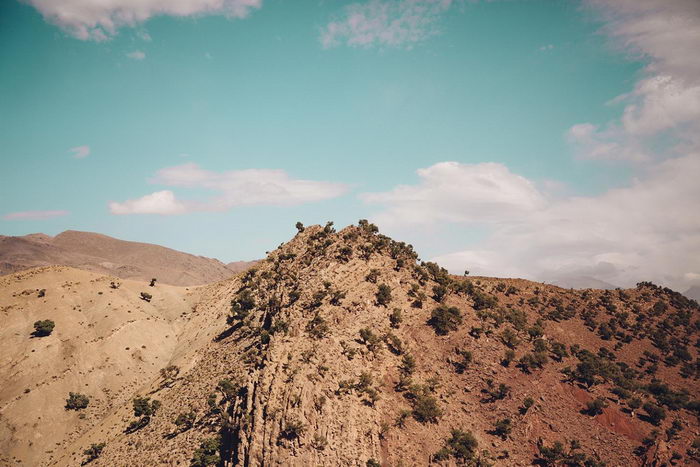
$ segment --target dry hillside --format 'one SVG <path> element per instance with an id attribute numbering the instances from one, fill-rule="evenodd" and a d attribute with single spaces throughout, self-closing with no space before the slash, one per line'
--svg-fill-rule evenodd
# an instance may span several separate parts
<path id="1" fill-rule="evenodd" d="M 40 266 L 63 265 L 128 279 L 147 280 L 154 278 L 163 283 L 184 286 L 205 284 L 228 278 L 246 267 L 244 262 L 232 268 L 215 259 L 192 255 L 156 245 L 119 240 L 108 236 L 95 233 L 74 231 L 65 231 L 53 237 L 42 234 L 33 234 L 20 237 L 0 236 L 0 274 L 6 274 Z"/>
<path id="2" fill-rule="evenodd" d="M 646 282 L 631 290 L 568 290 L 523 280 L 450 276 L 436 264 L 419 264 L 411 247 L 378 234 L 374 226 L 363 222 L 336 233 L 331 225 L 308 227 L 247 273 L 200 290 L 201 299 L 188 318 L 208 330 L 198 343 L 179 338 L 185 349 L 169 362 L 160 359 L 154 369 L 174 361 L 170 374 L 158 374 L 128 396 L 122 394 L 123 405 L 95 415 L 86 408 L 91 425 L 59 446 L 42 443 L 36 450 L 54 450 L 47 465 L 71 466 L 90 461 L 94 466 L 213 465 L 331 465 L 366 466 L 455 465 L 697 465 L 700 458 L 698 337 L 700 324 L 697 304 L 674 292 Z M 82 391 L 100 394 L 89 379 Z M 60 399 L 43 410 L 63 411 Z M 36 412 L 25 423 L 40 425 Z"/>

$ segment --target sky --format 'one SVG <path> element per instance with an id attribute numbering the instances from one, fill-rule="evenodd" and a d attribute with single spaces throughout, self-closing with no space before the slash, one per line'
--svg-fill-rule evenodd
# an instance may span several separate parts
<path id="1" fill-rule="evenodd" d="M 154 243 L 226 261 L 258 259 L 295 234 L 294 223 L 317 224 L 332 220 L 340 227 L 368 217 L 390 236 L 413 244 L 423 260 L 434 260 L 456 272 L 551 281 L 564 277 L 591 277 L 624 287 L 647 279 L 682 291 L 700 282 L 700 5 L 696 0 L 471 1 L 463 0 L 172 0 L 8 0 L 0 5 L 0 235 L 55 234 L 68 229 L 98 232 L 128 240 Z"/>

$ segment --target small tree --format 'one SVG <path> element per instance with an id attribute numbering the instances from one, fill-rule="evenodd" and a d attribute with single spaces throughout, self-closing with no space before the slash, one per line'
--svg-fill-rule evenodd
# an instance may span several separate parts
<path id="1" fill-rule="evenodd" d="M 156 278 L 152 278 L 149 284 L 150 287 L 154 287 L 156 283 L 157 279 Z"/>
<path id="2" fill-rule="evenodd" d="M 413 402 L 413 415 L 416 420 L 422 423 L 437 423 L 438 418 L 442 415 L 442 411 L 439 406 L 437 401 L 433 396 L 426 394 L 418 394 Z"/>
<path id="3" fill-rule="evenodd" d="M 299 234 L 305 230 L 305 228 L 302 222 L 298 221 L 295 226 Z"/>
<path id="4" fill-rule="evenodd" d="M 102 442 L 103 443 L 95 444 L 93 443 L 89 448 L 84 450 L 83 453 L 86 457 L 82 464 L 85 465 L 100 457 L 103 450 L 106 446 L 106 443 Z"/>
<path id="5" fill-rule="evenodd" d="M 376 300 L 378 305 L 382 306 L 386 306 L 391 302 L 392 298 L 391 291 L 391 287 L 386 284 L 381 284 L 378 286 L 378 290 L 376 294 Z"/>
<path id="6" fill-rule="evenodd" d="M 524 399 L 523 404 L 520 409 L 519 408 L 520 413 L 524 415 L 534 404 L 535 402 L 533 398 L 529 397 L 528 397 Z"/>
<path id="7" fill-rule="evenodd" d="M 432 326 L 438 335 L 446 335 L 451 331 L 455 331 L 462 322 L 462 315 L 458 308 L 454 307 L 448 307 L 443 305 L 435 309 L 431 314 L 431 318 L 428 320 L 428 324 Z"/>
<path id="8" fill-rule="evenodd" d="M 184 413 L 180 413 L 175 420 L 175 425 L 183 432 L 191 429 L 194 425 L 196 418 L 196 414 L 192 411 Z"/>
<path id="9" fill-rule="evenodd" d="M 586 409 L 583 411 L 586 413 L 593 416 L 598 415 L 603 413 L 603 409 L 607 407 L 608 405 L 607 401 L 603 397 L 598 397 L 591 401 L 587 402 Z"/>
<path id="10" fill-rule="evenodd" d="M 643 406 L 644 411 L 647 412 L 647 415 L 652 424 L 659 425 L 666 417 L 666 413 L 663 408 L 651 403 L 645 403 Z"/>
<path id="11" fill-rule="evenodd" d="M 43 337 L 48 336 L 52 333 L 55 326 L 54 321 L 46 319 L 48 320 L 40 320 L 35 322 L 33 326 L 35 330 L 33 335 L 37 337 Z"/>
<path id="12" fill-rule="evenodd" d="M 70 410 L 77 410 L 76 411 L 84 409 L 89 406 L 89 396 L 77 393 L 69 392 L 69 396 L 66 400 L 65 410 Z"/>
<path id="13" fill-rule="evenodd" d="M 221 438 L 218 436 L 210 438 L 207 438 L 202 441 L 199 448 L 195 451 L 190 464 L 191 467 L 206 467 L 219 465 L 220 461 L 221 461 L 219 453 L 221 446 Z"/>
<path id="14" fill-rule="evenodd" d="M 399 328 L 400 323 L 403 321 L 402 316 L 401 309 L 397 308 L 394 308 L 392 312 L 389 316 L 389 318 L 390 324 L 392 328 Z"/>
<path id="15" fill-rule="evenodd" d="M 148 302 L 150 302 L 152 298 L 152 295 L 148 293 L 144 292 L 141 292 L 140 294 L 140 298 L 145 301 Z"/>
<path id="16" fill-rule="evenodd" d="M 500 436 L 504 441 L 508 437 L 512 430 L 512 422 L 510 418 L 505 418 L 503 419 L 499 419 L 495 424 L 493 432 L 495 435 Z"/>

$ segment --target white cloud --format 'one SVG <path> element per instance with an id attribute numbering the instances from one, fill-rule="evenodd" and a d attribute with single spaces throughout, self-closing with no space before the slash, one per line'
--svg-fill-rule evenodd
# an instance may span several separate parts
<path id="1" fill-rule="evenodd" d="M 69 214 L 69 212 L 64 210 L 51 210 L 47 211 L 26 211 L 10 213 L 6 214 L 2 219 L 9 220 L 42 220 L 57 217 L 64 216 Z"/>
<path id="2" fill-rule="evenodd" d="M 539 48 L 540 51 L 548 51 L 554 49 L 554 45 L 552 44 L 548 44 L 540 47 Z"/>
<path id="3" fill-rule="evenodd" d="M 599 196 L 550 198 L 531 181 L 512 173 L 500 164 L 459 165 L 454 163 L 438 164 L 422 171 L 421 181 L 415 186 L 403 186 L 384 194 L 363 195 L 367 201 L 383 204 L 384 210 L 372 218 L 392 234 L 411 240 L 416 236 L 416 227 L 429 227 L 438 221 L 448 228 L 450 224 L 476 227 L 487 232 L 485 239 L 434 259 L 454 272 L 469 270 L 477 274 L 549 280 L 555 277 L 579 275 L 590 276 L 615 284 L 629 286 L 641 280 L 650 280 L 682 289 L 689 284 L 688 276 L 700 272 L 700 256 L 694 253 L 700 250 L 700 217 L 696 213 L 700 190 L 700 155 L 694 154 L 660 163 L 625 188 L 613 189 Z M 433 235 L 432 242 L 442 241 Z"/>
<path id="4" fill-rule="evenodd" d="M 89 156 L 91 152 L 91 150 L 90 146 L 86 145 L 82 145 L 82 146 L 73 147 L 68 151 L 72 152 L 72 156 L 75 158 L 80 159 L 85 158 Z"/>
<path id="5" fill-rule="evenodd" d="M 700 48 L 700 2 L 692 0 L 586 0 L 587 4 L 607 22 L 603 31 L 613 38 L 614 44 L 629 53 L 645 60 L 647 64 L 643 78 L 637 83 L 633 91 L 615 99 L 614 103 L 626 103 L 621 119 L 600 126 L 584 123 L 571 128 L 567 136 L 575 144 L 579 156 L 595 159 L 632 161 L 649 163 L 663 158 L 681 156 L 700 147 L 700 63 L 697 52 Z"/>
<path id="6" fill-rule="evenodd" d="M 496 163 L 462 164 L 455 162 L 443 162 L 417 171 L 421 181 L 416 185 L 401 185 L 386 193 L 370 193 L 359 195 L 366 203 L 386 205 L 388 209 L 375 218 L 384 228 L 396 225 L 429 224 L 440 222 L 495 223 L 525 216 L 541 207 L 545 202 L 545 198 L 530 181 L 509 171 L 504 165 Z"/>
<path id="7" fill-rule="evenodd" d="M 439 32 L 437 21 L 451 6 L 452 0 L 372 0 L 366 3 L 353 3 L 345 6 L 342 17 L 328 23 L 321 31 L 320 42 L 324 48 L 334 47 L 344 43 L 350 46 L 368 47 L 372 46 L 409 47 Z"/>
<path id="8" fill-rule="evenodd" d="M 294 179 L 282 170 L 256 169 L 223 172 L 219 173 L 202 169 L 197 164 L 189 163 L 159 170 L 151 182 L 173 187 L 196 188 L 211 191 L 217 194 L 203 202 L 179 201 L 171 190 L 160 191 L 137 199 L 121 203 L 113 202 L 109 204 L 110 210 L 113 214 L 179 214 L 198 211 L 224 211 L 239 206 L 264 205 L 275 205 L 279 206 L 294 205 L 337 197 L 346 192 L 348 187 L 343 184 L 329 182 Z"/>
<path id="9" fill-rule="evenodd" d="M 173 191 L 165 190 L 146 195 L 140 198 L 125 201 L 121 203 L 117 202 L 109 202 L 110 213 L 119 215 L 130 214 L 157 214 L 166 215 L 181 214 L 187 212 L 187 207 L 182 203 L 176 200 Z"/>
<path id="10" fill-rule="evenodd" d="M 262 0 L 98 0 L 25 0 L 42 14 L 46 20 L 57 25 L 76 38 L 84 40 L 105 40 L 117 34 L 119 27 L 135 27 L 154 16 L 165 15 L 180 17 L 203 15 L 223 15 L 233 18 L 245 18 L 254 9 L 261 8 Z"/>
<path id="11" fill-rule="evenodd" d="M 127 57 L 134 60 L 142 60 L 146 58 L 146 56 L 145 52 L 139 50 L 135 50 L 126 54 Z"/>

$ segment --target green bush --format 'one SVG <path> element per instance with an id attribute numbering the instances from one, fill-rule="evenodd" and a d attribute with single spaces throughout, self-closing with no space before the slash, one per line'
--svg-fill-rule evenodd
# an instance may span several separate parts
<path id="1" fill-rule="evenodd" d="M 451 432 L 451 437 L 446 441 L 445 446 L 440 452 L 444 455 L 450 455 L 459 460 L 463 463 L 470 460 L 474 459 L 478 445 L 478 443 L 476 439 L 470 431 L 464 431 L 457 429 L 453 429 Z"/>
<path id="2" fill-rule="evenodd" d="M 382 306 L 386 306 L 391 302 L 392 298 L 391 291 L 391 287 L 386 284 L 381 284 L 378 286 L 378 290 L 376 294 L 376 300 L 378 305 Z"/>
<path id="3" fill-rule="evenodd" d="M 451 331 L 455 331 L 462 323 L 463 319 L 460 310 L 455 307 L 448 307 L 443 305 L 438 307 L 431 313 L 431 317 L 428 321 L 428 324 L 432 326 L 438 335 L 446 335 Z"/>
<path id="4" fill-rule="evenodd" d="M 106 446 L 106 443 L 102 443 L 96 444 L 93 443 L 89 448 L 84 450 L 83 453 L 86 457 L 82 464 L 85 465 L 100 457 L 103 450 Z"/>
<path id="5" fill-rule="evenodd" d="M 154 415 L 161 405 L 160 401 L 156 400 L 151 401 L 151 397 L 137 397 L 133 399 L 133 406 L 134 416 L 139 417 L 144 416 L 149 417 Z"/>
<path id="6" fill-rule="evenodd" d="M 437 401 L 433 396 L 426 394 L 417 394 L 413 402 L 413 409 L 412 414 L 416 420 L 422 423 L 437 423 L 438 418 L 442 416 L 442 411 L 439 406 Z"/>
<path id="7" fill-rule="evenodd" d="M 199 448 L 194 453 L 190 463 L 190 467 L 203 467 L 219 465 L 221 461 L 219 453 L 221 446 L 221 438 L 217 436 L 211 438 L 207 438 L 202 441 Z"/>
<path id="8" fill-rule="evenodd" d="M 598 415 L 603 413 L 603 409 L 607 407 L 608 405 L 607 401 L 601 397 L 597 397 L 596 399 L 587 402 L 584 412 L 588 414 L 593 416 Z"/>
<path id="9" fill-rule="evenodd" d="M 651 403 L 645 403 L 643 406 L 644 411 L 646 412 L 649 419 L 651 423 L 655 425 L 659 425 L 666 417 L 666 413 L 663 408 Z"/>
<path id="10" fill-rule="evenodd" d="M 70 392 L 68 397 L 66 400 L 65 410 L 78 410 L 85 409 L 89 404 L 90 398 L 86 395 Z"/>
<path id="11" fill-rule="evenodd" d="M 402 315 L 401 309 L 397 308 L 394 308 L 389 316 L 389 318 L 390 324 L 392 328 L 399 328 L 400 325 L 403 320 Z"/>
<path id="12" fill-rule="evenodd" d="M 177 417 L 174 422 L 177 427 L 182 431 L 187 431 L 193 427 L 196 419 L 196 414 L 192 411 L 184 413 L 180 413 Z"/>
<path id="13" fill-rule="evenodd" d="M 53 332 L 55 325 L 54 321 L 46 319 L 48 320 L 40 320 L 35 322 L 33 326 L 35 330 L 33 335 L 37 337 L 42 337 L 49 336 Z"/>
<path id="14" fill-rule="evenodd" d="M 493 432 L 495 435 L 500 436 L 504 441 L 508 437 L 512 430 L 512 422 L 510 418 L 505 418 L 503 419 L 499 419 L 495 424 Z"/>

